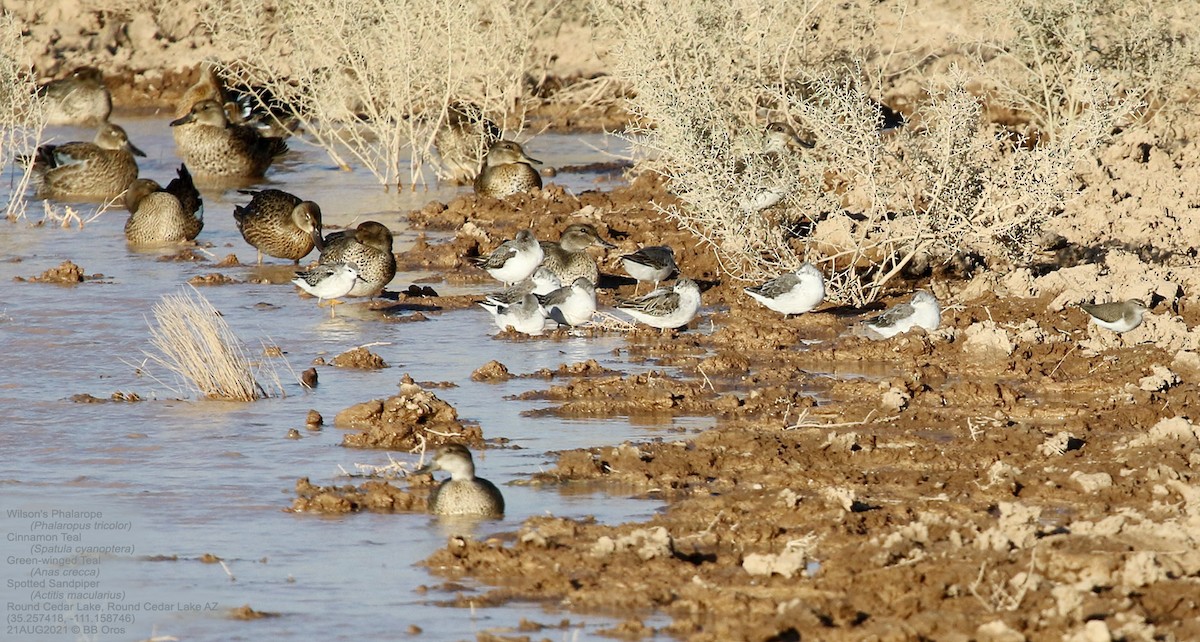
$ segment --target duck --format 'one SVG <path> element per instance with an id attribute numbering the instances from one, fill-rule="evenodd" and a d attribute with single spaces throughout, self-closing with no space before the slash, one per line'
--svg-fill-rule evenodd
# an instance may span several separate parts
<path id="1" fill-rule="evenodd" d="M 442 164 L 451 182 L 458 184 L 470 184 L 478 173 L 486 152 L 495 143 L 501 139 L 501 131 L 495 123 L 484 115 L 482 109 L 472 103 L 454 102 L 448 106 L 443 124 L 437 130 L 434 137 L 434 144 Z"/>
<path id="2" fill-rule="evenodd" d="M 94 67 L 84 66 L 75 69 L 66 77 L 48 82 L 38 87 L 37 94 L 46 100 L 46 124 L 53 125 L 96 126 L 108 121 L 112 110 L 112 102 L 111 95 L 104 83 L 102 71 Z"/>
<path id="3" fill-rule="evenodd" d="M 430 464 L 416 470 L 417 474 L 440 470 L 450 473 L 450 478 L 443 481 L 431 490 L 428 500 L 429 512 L 438 515 L 476 515 L 494 518 L 502 517 L 505 510 L 505 503 L 501 492 L 493 483 L 475 475 L 475 466 L 470 452 L 463 444 L 448 444 L 438 449 Z"/>
<path id="4" fill-rule="evenodd" d="M 513 141 L 499 140 L 491 145 L 473 183 L 474 192 L 479 195 L 500 198 L 519 193 L 539 190 L 542 186 L 540 174 L 531 166 L 542 162 L 526 155 L 521 145 Z"/>
<path id="5" fill-rule="evenodd" d="M 252 190 L 239 190 L 239 193 L 252 196 L 251 201 L 244 206 L 235 206 L 233 215 L 238 229 L 244 239 L 258 251 L 258 263 L 262 264 L 262 254 L 289 260 L 297 263 L 314 249 L 323 247 L 321 209 L 315 202 L 304 200 L 283 190 L 267 189 L 258 191 Z"/>
<path id="6" fill-rule="evenodd" d="M 32 169 L 38 180 L 37 197 L 44 198 L 82 197 L 108 200 L 118 197 L 138 176 L 138 166 L 134 157 L 146 155 L 130 142 L 124 128 L 108 122 L 101 125 L 93 142 L 71 142 L 60 145 L 43 145 L 38 147 Z"/>
<path id="7" fill-rule="evenodd" d="M 580 277 L 586 278 L 594 284 L 599 282 L 599 272 L 595 260 L 586 252 L 587 248 L 597 245 L 607 248 L 616 247 L 600 237 L 594 226 L 586 223 L 577 223 L 568 226 L 562 233 L 558 242 L 542 241 L 541 245 L 544 256 L 541 264 L 558 277 L 561 283 L 568 284 Z"/>
<path id="8" fill-rule="evenodd" d="M 392 249 L 393 235 L 387 227 L 375 221 L 364 221 L 355 228 L 334 233 L 325 237 L 319 263 L 324 264 L 353 262 L 359 267 L 359 280 L 346 296 L 355 297 L 370 297 L 378 295 L 395 276 L 397 265 Z"/>
<path id="9" fill-rule="evenodd" d="M 188 113 L 170 122 L 178 153 L 197 175 L 219 178 L 262 178 L 275 157 L 287 152 L 287 143 L 281 138 L 261 136 L 255 128 L 231 123 L 222 104 L 211 98 L 194 103 Z"/>
<path id="10" fill-rule="evenodd" d="M 142 178 L 135 180 L 126 191 L 125 204 L 130 214 L 123 231 L 130 245 L 149 245 L 193 241 L 203 229 L 203 202 L 185 165 L 181 164 L 177 171 L 177 177 L 164 188 L 153 180 Z"/>

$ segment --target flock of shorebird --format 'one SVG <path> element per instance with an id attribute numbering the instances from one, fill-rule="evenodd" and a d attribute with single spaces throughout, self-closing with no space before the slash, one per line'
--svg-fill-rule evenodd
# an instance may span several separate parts
<path id="1" fill-rule="evenodd" d="M 139 176 L 135 156 L 145 156 L 109 118 L 113 104 L 99 71 L 86 67 L 41 87 L 50 124 L 97 125 L 94 141 L 41 146 L 32 160 L 38 197 L 66 199 L 95 198 L 113 200 L 122 197 L 129 214 L 124 233 L 130 245 L 158 245 L 194 240 L 204 227 L 202 199 L 194 181 L 260 180 L 275 159 L 287 150 L 282 118 L 245 108 L 207 64 L 201 67 L 200 80 L 186 91 L 170 124 L 182 164 L 167 187 Z M 339 298 L 377 296 L 397 273 L 391 231 L 383 224 L 368 220 L 351 229 L 324 235 L 319 205 L 278 189 L 238 190 L 251 197 L 247 204 L 235 207 L 233 217 L 244 240 L 257 249 L 259 264 L 264 254 L 298 263 L 315 248 L 321 253 L 316 266 L 298 272 L 293 283 L 332 308 Z M 487 295 L 479 305 L 491 313 L 497 327 L 540 336 L 548 326 L 578 326 L 592 321 L 597 310 L 598 266 L 587 250 L 595 246 L 612 248 L 589 223 L 568 225 L 557 242 L 538 241 L 531 230 L 523 230 L 474 262 L 506 288 Z M 434 140 L 445 171 L 454 181 L 471 184 L 477 194 L 499 198 L 543 187 L 536 163 L 516 142 L 502 139 L 500 129 L 469 103 L 449 105 Z M 682 275 L 672 247 L 651 245 L 620 257 L 620 265 L 638 284 L 653 283 L 650 293 L 618 301 L 616 308 L 634 320 L 664 330 L 687 326 L 701 309 L 701 289 L 695 281 Z M 471 453 L 460 444 L 441 448 L 427 469 L 451 472 L 451 478 L 435 488 L 430 500 L 432 513 L 503 514 L 503 498 L 493 484 L 475 477 Z M 824 274 L 807 262 L 794 270 L 743 291 L 772 311 L 788 316 L 812 312 L 825 298 Z M 883 340 L 918 327 L 933 332 L 941 323 L 941 307 L 930 291 L 918 290 L 911 299 L 859 324 L 857 334 Z M 1146 304 L 1137 299 L 1082 307 L 1101 327 L 1121 333 L 1141 324 Z M 780 155 L 792 146 L 811 147 L 787 123 L 769 122 L 763 136 L 763 156 Z M 783 196 L 768 189 L 746 199 L 742 209 L 756 211 L 776 204 Z M 668 288 L 659 286 L 673 276 L 678 276 Z"/>

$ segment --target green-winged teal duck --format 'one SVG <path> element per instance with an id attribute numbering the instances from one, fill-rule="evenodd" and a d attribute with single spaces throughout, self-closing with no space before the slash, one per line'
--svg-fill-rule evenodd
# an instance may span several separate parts
<path id="1" fill-rule="evenodd" d="M 443 481 L 430 492 L 428 503 L 430 512 L 439 515 L 477 515 L 496 518 L 502 517 L 505 509 L 504 499 L 499 489 L 490 481 L 475 476 L 475 467 L 470 451 L 462 444 L 448 444 L 438 450 L 429 464 L 416 472 L 431 472 L 438 469 L 450 473 L 450 479 Z"/>
<path id="2" fill-rule="evenodd" d="M 289 193 L 277 189 L 258 190 L 239 190 L 239 193 L 251 195 L 252 199 L 246 206 L 235 206 L 234 219 L 244 239 L 259 251 L 258 262 L 261 263 L 263 254 L 296 262 L 311 252 L 314 247 L 322 248 L 322 222 L 320 207 L 312 201 L 305 201 Z"/>
<path id="3" fill-rule="evenodd" d="M 194 240 L 203 228 L 203 204 L 200 196 L 185 165 L 181 165 L 177 171 L 177 177 L 164 188 L 151 179 L 136 179 L 126 191 L 125 204 L 130 214 L 124 229 L 127 242 L 134 245 L 150 245 Z"/>
<path id="4" fill-rule="evenodd" d="M 178 152 L 196 175 L 224 178 L 261 178 L 275 157 L 287 151 L 286 142 L 280 138 L 264 137 L 254 128 L 230 123 L 223 106 L 215 100 L 203 100 L 194 104 L 187 114 L 171 122 Z"/>
<path id="5" fill-rule="evenodd" d="M 47 125 L 59 125 L 94 126 L 107 121 L 112 111 L 112 102 L 110 93 L 104 83 L 102 73 L 94 67 L 78 67 L 66 77 L 48 82 L 38 87 L 38 94 L 46 99 Z"/>
<path id="6" fill-rule="evenodd" d="M 559 278 L 562 284 L 572 284 L 576 278 L 585 277 L 594 284 L 598 282 L 599 274 L 596 262 L 587 252 L 587 248 L 597 245 L 608 248 L 615 246 L 600 238 L 595 228 L 591 224 L 578 223 L 567 226 L 558 242 L 541 241 L 541 245 L 544 253 L 542 264 Z"/>
<path id="7" fill-rule="evenodd" d="M 134 157 L 146 155 L 131 144 L 123 128 L 110 123 L 103 123 L 93 142 L 72 142 L 61 145 L 44 145 L 38 148 L 33 169 L 38 181 L 37 194 L 39 198 L 86 198 L 111 199 L 120 195 L 138 177 L 138 167 Z"/>
<path id="8" fill-rule="evenodd" d="M 321 264 L 354 263 L 359 267 L 359 280 L 354 287 L 346 296 L 357 297 L 376 296 L 392 280 L 396 272 L 396 263 L 395 256 L 392 252 L 392 234 L 386 226 L 374 221 L 364 221 L 355 228 L 330 234 L 325 238 L 320 260 Z"/>
<path id="9" fill-rule="evenodd" d="M 520 144 L 512 141 L 501 140 L 492 144 L 473 183 L 475 193 L 481 195 L 502 198 L 509 195 L 537 190 L 542 187 L 541 176 L 532 166 L 541 162 L 526 155 Z"/>

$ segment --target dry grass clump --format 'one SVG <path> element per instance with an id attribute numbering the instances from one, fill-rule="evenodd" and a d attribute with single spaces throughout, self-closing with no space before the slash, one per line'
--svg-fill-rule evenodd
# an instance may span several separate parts
<path id="1" fill-rule="evenodd" d="M 343 168 L 352 160 L 369 169 L 384 186 L 400 185 L 403 165 L 412 158 L 407 174 L 410 184 L 422 180 L 421 167 L 431 156 L 435 131 L 447 120 L 449 106 L 456 102 L 472 103 L 496 121 L 520 104 L 522 77 L 538 17 L 527 15 L 522 4 L 480 2 L 355 0 L 233 0 L 213 4 L 204 15 L 215 42 L 239 58 L 222 70 L 237 81 L 264 88 L 296 114 L 305 137 L 325 150 Z"/>
<path id="2" fill-rule="evenodd" d="M 44 103 L 36 93 L 36 79 L 30 66 L 21 62 L 23 58 L 21 36 L 22 27 L 14 16 L 0 12 L 0 167 L 7 168 L 13 166 L 13 161 L 23 157 L 31 159 L 41 140 L 45 124 Z M 26 216 L 26 189 L 32 177 L 32 162 L 13 170 L 18 173 L 12 181 L 4 208 L 6 219 L 13 221 Z"/>
<path id="3" fill-rule="evenodd" d="M 256 377 L 267 379 L 273 393 L 283 394 L 279 377 L 272 367 L 250 362 L 244 345 L 233 332 L 219 312 L 199 292 L 193 289 L 164 297 L 152 309 L 156 322 L 150 326 L 153 344 L 159 354 L 145 353 L 149 359 L 175 374 L 185 388 L 189 388 L 210 399 L 237 401 L 251 401 L 272 396 Z"/>
<path id="4" fill-rule="evenodd" d="M 630 132 L 652 158 L 644 165 L 667 176 L 683 204 L 663 212 L 714 246 L 726 271 L 736 278 L 757 279 L 813 260 L 829 275 L 830 299 L 862 305 L 876 298 L 888 281 L 907 267 L 970 253 L 1001 261 L 1024 260 L 1034 254 L 1044 221 L 1061 211 L 1073 188 L 1070 180 L 1079 162 L 1089 156 L 1132 108 L 1131 99 L 1119 99 L 1100 73 L 1083 66 L 1070 81 L 1073 108 L 1050 115 L 1054 135 L 1030 140 L 985 121 L 985 105 L 970 90 L 979 80 L 958 69 L 923 80 L 925 94 L 903 130 L 886 132 L 880 103 L 886 69 L 898 55 L 862 41 L 872 31 L 870 8 L 848 4 L 788 4 L 757 0 L 739 0 L 718 6 L 686 0 L 674 0 L 653 8 L 638 6 L 601 13 L 622 40 L 617 57 L 619 72 L 636 90 L 630 109 L 642 119 Z M 768 121 L 787 121 L 816 141 L 815 149 L 793 149 L 777 154 L 763 153 L 762 132 Z M 677 29 L 658 29 L 671 16 Z"/>

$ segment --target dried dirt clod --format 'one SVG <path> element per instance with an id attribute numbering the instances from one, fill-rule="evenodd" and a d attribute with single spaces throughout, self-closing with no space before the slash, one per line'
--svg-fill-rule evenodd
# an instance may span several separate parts
<path id="1" fill-rule="evenodd" d="M 492 360 L 472 372 L 471 377 L 472 381 L 491 382 L 496 382 L 507 381 L 513 377 L 505 365 L 496 360 Z"/>
<path id="2" fill-rule="evenodd" d="M 317 387 L 318 383 L 318 373 L 315 367 L 311 367 L 301 373 L 300 382 L 304 387 L 311 389 Z"/>
<path id="3" fill-rule="evenodd" d="M 352 368 L 370 370 L 382 369 L 387 367 L 386 362 L 379 356 L 362 347 L 358 347 L 340 354 L 330 362 L 337 367 Z"/>
<path id="4" fill-rule="evenodd" d="M 211 273 L 206 275 L 197 275 L 188 280 L 187 283 L 194 286 L 210 286 L 236 284 L 241 282 L 236 279 L 227 276 L 221 273 Z"/>
<path id="5" fill-rule="evenodd" d="M 231 253 L 225 256 L 222 260 L 215 264 L 215 267 L 238 267 L 242 265 L 236 255 Z"/>
<path id="6" fill-rule="evenodd" d="M 293 428 L 288 430 L 286 437 L 289 439 L 301 439 L 301 433 L 296 429 Z"/>
<path id="7" fill-rule="evenodd" d="M 399 512 L 423 512 L 427 510 L 428 489 L 412 486 L 416 492 L 400 489 L 387 482 L 374 480 L 366 482 L 360 486 L 347 485 L 343 486 L 330 485 L 322 487 L 311 484 L 308 478 L 300 478 L 295 485 L 297 497 L 293 502 L 292 510 L 296 512 L 308 512 L 336 514 L 363 511 L 388 513 Z"/>
<path id="8" fill-rule="evenodd" d="M 320 412 L 314 409 L 310 409 L 306 416 L 305 424 L 312 426 L 318 426 L 323 425 L 324 421 L 323 417 Z"/>
<path id="9" fill-rule="evenodd" d="M 366 448 L 386 448 L 398 450 L 411 450 L 420 446 L 433 447 L 455 441 L 474 447 L 482 444 L 482 431 L 477 425 L 461 423 L 454 407 L 413 382 L 411 376 L 405 375 L 401 382 L 399 393 L 384 400 L 374 400 L 353 405 L 335 415 L 334 425 L 340 428 L 353 428 L 363 432 L 345 436 L 343 442 L 346 446 Z"/>
<path id="10" fill-rule="evenodd" d="M 236 620 L 253 620 L 257 619 L 279 617 L 280 613 L 261 611 L 257 611 L 247 604 L 230 610 L 229 617 Z"/>
<path id="11" fill-rule="evenodd" d="M 47 270 L 37 276 L 24 279 L 18 277 L 14 280 L 42 283 L 69 284 L 75 284 L 83 282 L 87 278 L 84 273 L 83 269 L 68 259 L 58 266 Z M 100 275 L 94 275 L 94 278 L 100 278 Z"/>

